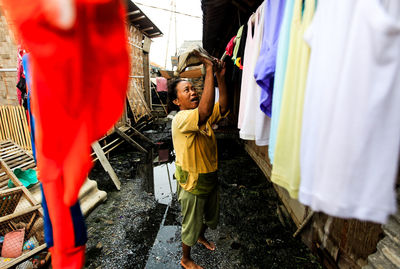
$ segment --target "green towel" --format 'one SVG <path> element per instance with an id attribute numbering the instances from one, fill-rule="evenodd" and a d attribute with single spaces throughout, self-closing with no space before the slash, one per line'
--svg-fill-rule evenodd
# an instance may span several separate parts
<path id="1" fill-rule="evenodd" d="M 20 181 L 26 188 L 30 188 L 31 187 L 38 182 L 37 175 L 36 171 L 32 169 L 24 170 L 23 170 L 19 168 L 15 168 L 13 172 Z M 11 178 L 8 182 L 8 187 L 11 188 L 15 187 L 15 186 L 11 180 Z"/>

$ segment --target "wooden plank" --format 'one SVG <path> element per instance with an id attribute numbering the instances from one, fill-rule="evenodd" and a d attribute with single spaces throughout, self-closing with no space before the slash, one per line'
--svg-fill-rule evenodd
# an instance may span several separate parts
<path id="1" fill-rule="evenodd" d="M 23 163 L 19 165 L 13 166 L 10 167 L 10 169 L 22 168 L 26 168 L 26 169 L 35 167 L 35 164 L 34 160 L 30 160 L 29 162 Z M 5 174 L 3 171 L 1 174 L 0 172 L 0 177 L 4 175 Z"/>
<path id="2" fill-rule="evenodd" d="M 17 106 L 12 108 L 15 118 L 17 125 L 17 129 L 16 131 L 19 138 L 21 142 L 20 146 L 24 148 L 22 149 L 29 150 L 28 146 L 27 141 L 25 138 L 23 125 L 23 121 L 21 117 L 22 115 L 22 113 L 20 113 L 21 107 L 19 106 Z"/>
<path id="3" fill-rule="evenodd" d="M 143 65 L 144 83 L 144 95 L 147 107 L 151 107 L 151 93 L 150 80 L 149 61 L 149 54 L 144 52 L 142 55 L 143 59 Z"/>
<path id="4" fill-rule="evenodd" d="M 15 187 L 11 189 L 3 190 L 5 191 L 0 191 L 0 195 L 7 195 L 9 193 L 15 192 L 19 190 L 22 190 L 23 187 L 21 186 L 17 186 L 19 187 Z"/>
<path id="5" fill-rule="evenodd" d="M 33 206 L 29 208 L 22 210 L 19 211 L 15 213 L 2 217 L 0 217 L 0 223 L 10 220 L 14 218 L 16 218 L 28 213 L 33 212 L 41 208 L 41 205 L 39 204 L 34 206 Z"/>
<path id="6" fill-rule="evenodd" d="M 288 193 L 285 189 L 275 184 L 272 185 L 275 189 L 282 202 L 291 216 L 297 227 L 299 227 L 303 221 L 306 215 L 306 210 L 307 212 L 306 206 L 302 205 L 299 201 L 291 198 Z M 270 182 L 272 167 L 270 163 L 259 155 L 256 151 L 258 147 L 254 144 L 248 144 L 253 142 L 245 142 L 245 149 L 255 162 Z"/>
<path id="7" fill-rule="evenodd" d="M 9 133 L 10 127 L 10 123 L 9 121 L 6 107 L 1 108 L 3 109 L 3 117 L 4 115 L 3 119 L 6 126 L 5 125 L 6 129 L 5 127 L 6 132 L 6 136 L 9 140 L 11 138 L 10 135 L 10 131 Z"/>
<path id="8" fill-rule="evenodd" d="M 13 145 L 12 141 L 8 140 L 4 140 L 6 141 L 0 141 L 0 145 L 2 146 L 5 145 L 9 145 L 7 146 Z"/>
<path id="9" fill-rule="evenodd" d="M 20 113 L 19 112 L 19 107 L 13 107 L 12 109 L 15 116 L 17 130 L 16 131 L 19 138 L 21 142 L 20 146 L 21 145 L 24 149 L 27 149 L 27 146 L 25 138 L 24 133 L 22 126 L 22 122 Z"/>
<path id="10" fill-rule="evenodd" d="M 6 138 L 5 131 L 5 127 L 3 123 L 2 117 L 2 113 L 3 113 L 1 109 L 0 112 L 0 140 L 5 140 Z"/>
<path id="11" fill-rule="evenodd" d="M 1 126 L 0 135 L 0 139 L 4 140 L 5 139 L 9 139 L 13 141 L 19 145 L 25 150 L 32 150 L 30 138 L 29 128 L 28 127 L 27 120 L 24 108 L 21 106 L 0 106 L 0 128 Z"/>
<path id="12" fill-rule="evenodd" d="M 6 147 L 0 148 L 0 155 L 2 151 L 3 153 L 15 148 L 16 148 L 18 147 L 14 144 L 13 144 L 10 146 L 7 145 Z"/>
<path id="13" fill-rule="evenodd" d="M 12 130 L 12 134 L 14 138 L 14 141 L 18 143 L 16 144 L 23 145 L 23 140 L 22 142 L 21 137 L 19 131 L 18 124 L 18 120 L 15 114 L 15 112 L 14 107 L 10 106 L 9 105 L 8 109 L 10 117 L 12 121 L 13 126 Z"/>
<path id="14" fill-rule="evenodd" d="M 10 162 L 18 162 L 22 163 L 28 161 L 30 159 L 28 155 L 27 157 L 25 154 L 18 152 L 18 153 L 13 155 L 6 158 L 1 158 L 10 166 L 11 166 Z"/>
<path id="15" fill-rule="evenodd" d="M 109 174 L 117 189 L 120 190 L 121 186 L 121 184 L 115 172 L 105 155 L 102 149 L 101 148 L 100 144 L 97 141 L 92 144 L 92 148 L 96 154 L 100 162 L 107 173 Z"/>
<path id="16" fill-rule="evenodd" d="M 1 181 L 0 186 L 0 188 L 7 186 L 8 186 L 8 180 L 4 180 L 8 178 L 1 178 L 2 183 Z"/>
<path id="17" fill-rule="evenodd" d="M 21 163 L 24 163 L 30 161 L 28 160 L 32 160 L 28 157 L 30 156 L 23 155 L 22 157 L 15 158 L 7 160 L 6 162 L 10 168 L 11 167 L 12 167 Z"/>
<path id="18" fill-rule="evenodd" d="M 31 160 L 34 160 L 33 155 L 22 149 L 19 145 L 14 145 L 27 155 L 31 158 L 33 159 Z"/>
<path id="19" fill-rule="evenodd" d="M 0 166 L 8 176 L 11 180 L 15 186 L 23 186 L 23 185 L 15 175 L 4 161 L 0 159 Z"/>
<path id="20" fill-rule="evenodd" d="M 24 154 L 24 153 L 20 151 L 16 146 L 15 148 L 10 151 L 6 152 L 2 154 L 0 154 L 0 157 L 4 160 L 10 157 L 10 156 L 12 157 L 16 155 L 17 155 L 21 156 L 20 155 Z"/>
<path id="21" fill-rule="evenodd" d="M 39 202 L 38 202 L 27 188 L 23 186 L 22 190 L 24 193 L 27 199 L 31 204 L 32 205 L 40 205 Z"/>
<path id="22" fill-rule="evenodd" d="M 147 154 L 148 151 L 139 144 L 136 142 L 130 137 L 116 127 L 115 126 L 115 131 L 130 144 L 134 147 L 138 149 L 140 151 Z"/>
<path id="23" fill-rule="evenodd" d="M 9 262 L 4 264 L 2 268 L 9 268 L 17 265 L 28 259 L 34 255 L 46 249 L 47 247 L 47 245 L 46 244 L 42 244 L 42 245 L 33 249 L 17 258 L 16 258 Z"/>
<path id="24" fill-rule="evenodd" d="M 22 187 L 17 187 L 15 188 L 9 189 L 2 191 L 0 191 L 0 205 L 1 203 L 0 212 L 0 216 L 3 216 L 8 214 L 13 213 L 18 204 L 23 192 L 22 191 Z"/>
<path id="25" fill-rule="evenodd" d="M 133 127 L 129 125 L 129 128 L 133 130 L 133 132 L 149 143 L 153 145 L 155 145 L 155 144 L 152 140 L 145 136 L 140 132 Z"/>
<path id="26" fill-rule="evenodd" d="M 4 141 L 0 141 L 1 149 L 7 147 L 14 145 L 12 144 L 14 143 L 10 140 L 8 139 Z"/>
<path id="27" fill-rule="evenodd" d="M 11 140 L 12 140 L 18 144 L 21 144 L 21 142 L 18 138 L 16 126 L 15 118 L 13 114 L 12 108 L 11 106 L 7 106 L 6 108 L 8 116 L 9 116 L 10 126 L 10 136 Z"/>
<path id="28" fill-rule="evenodd" d="M 28 150 L 32 150 L 31 140 L 29 126 L 28 128 L 28 123 L 27 116 L 23 107 L 20 106 L 19 108 L 20 108 L 19 110 L 21 114 L 21 119 L 23 123 L 23 129 L 25 137 L 27 144 L 27 148 Z"/>

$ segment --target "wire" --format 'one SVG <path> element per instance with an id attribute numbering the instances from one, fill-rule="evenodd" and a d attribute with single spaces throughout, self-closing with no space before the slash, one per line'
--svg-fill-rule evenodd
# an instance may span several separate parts
<path id="1" fill-rule="evenodd" d="M 200 16 L 192 15 L 185 13 L 180 12 L 178 11 L 174 11 L 167 9 L 158 7 L 145 4 L 134 1 L 135 4 L 144 6 L 152 8 L 161 10 L 170 12 L 182 15 L 191 17 L 201 19 L 203 18 Z"/>

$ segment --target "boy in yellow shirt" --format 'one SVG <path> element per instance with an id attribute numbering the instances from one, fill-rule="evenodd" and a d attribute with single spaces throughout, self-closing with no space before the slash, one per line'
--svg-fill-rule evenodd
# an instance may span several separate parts
<path id="1" fill-rule="evenodd" d="M 180 79 L 173 81 L 169 86 L 168 94 L 171 101 L 180 109 L 172 121 L 172 136 L 176 157 L 176 169 L 175 176 L 178 182 L 178 200 L 181 205 L 183 218 L 182 223 L 182 243 L 183 255 L 180 263 L 185 269 L 202 268 L 193 261 L 190 256 L 191 248 L 197 241 L 210 250 L 215 250 L 215 244 L 207 240 L 204 235 L 207 228 L 215 229 L 218 223 L 219 215 L 219 200 L 217 172 L 218 163 L 217 156 L 217 148 L 215 136 L 211 126 L 228 114 L 228 100 L 225 79 L 225 65 L 221 62 L 214 64 L 209 59 L 201 58 L 206 70 L 203 93 L 201 100 L 191 82 Z M 217 78 L 219 90 L 219 100 L 215 105 L 214 70 Z"/>

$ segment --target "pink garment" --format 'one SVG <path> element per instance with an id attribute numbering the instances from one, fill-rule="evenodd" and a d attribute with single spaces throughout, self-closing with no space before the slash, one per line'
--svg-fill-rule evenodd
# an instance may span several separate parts
<path id="1" fill-rule="evenodd" d="M 168 89 L 167 84 L 167 79 L 163 77 L 157 77 L 156 80 L 157 92 L 167 92 Z"/>
<path id="2" fill-rule="evenodd" d="M 237 35 L 233 36 L 231 40 L 228 43 L 225 49 L 226 53 L 226 55 L 231 56 L 232 56 L 234 47 L 235 45 L 235 40 L 236 36 Z"/>
<path id="3" fill-rule="evenodd" d="M 22 64 L 22 57 L 25 53 L 25 50 L 21 48 L 23 47 L 20 44 L 18 47 L 17 64 L 17 81 L 18 83 L 21 78 L 21 77 L 25 78 L 24 72 Z M 22 105 L 22 92 L 17 88 L 16 87 L 18 100 L 19 105 Z"/>

